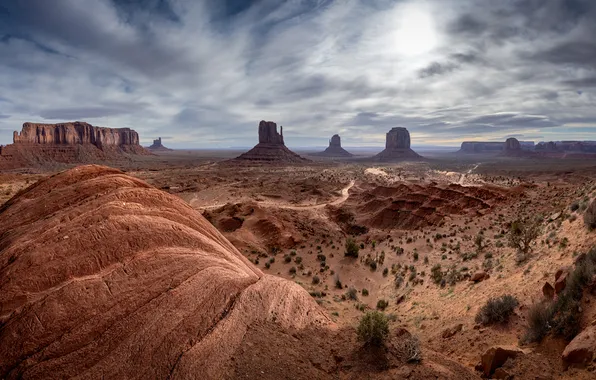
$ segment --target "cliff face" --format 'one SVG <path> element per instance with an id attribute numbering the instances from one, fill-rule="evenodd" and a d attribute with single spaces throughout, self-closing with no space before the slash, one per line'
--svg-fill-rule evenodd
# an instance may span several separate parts
<path id="1" fill-rule="evenodd" d="M 71 123 L 50 124 L 24 123 L 21 133 L 15 131 L 13 135 L 13 140 L 15 144 L 39 144 L 66 145 L 91 144 L 100 148 L 108 146 L 139 145 L 139 137 L 137 132 L 128 128 L 124 128 L 114 129 L 110 128 L 96 127 L 84 122 L 69 122 Z"/>

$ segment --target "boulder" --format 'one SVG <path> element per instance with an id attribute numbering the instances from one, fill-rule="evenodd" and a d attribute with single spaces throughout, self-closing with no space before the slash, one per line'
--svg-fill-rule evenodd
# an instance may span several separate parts
<path id="1" fill-rule="evenodd" d="M 495 346 L 488 349 L 481 357 L 481 367 L 483 372 L 486 377 L 490 377 L 494 373 L 496 369 L 500 367 L 510 358 L 514 359 L 519 356 L 525 354 L 525 351 L 517 347 L 509 346 Z"/>
<path id="2" fill-rule="evenodd" d="M 551 300 L 553 299 L 555 294 L 555 290 L 552 285 L 548 282 L 546 282 L 542 288 L 542 292 L 545 298 Z"/>
<path id="3" fill-rule="evenodd" d="M 484 271 L 480 271 L 476 272 L 471 276 L 470 281 L 476 282 L 480 282 L 486 279 L 490 278 L 490 276 Z"/>
<path id="4" fill-rule="evenodd" d="M 492 377 L 492 379 L 506 380 L 511 378 L 512 377 L 505 369 L 501 368 L 497 368 L 494 373 Z"/>
<path id="5" fill-rule="evenodd" d="M 557 272 L 555 276 L 556 281 L 554 287 L 555 291 L 555 295 L 560 293 L 565 289 L 566 285 L 567 278 L 569 274 L 569 269 L 567 268 L 562 268 L 557 271 Z"/>
<path id="6" fill-rule="evenodd" d="M 453 336 L 459 332 L 462 331 L 463 327 L 463 324 L 458 324 L 450 328 L 446 329 L 442 332 L 442 338 L 445 339 L 449 338 Z"/>
<path id="7" fill-rule="evenodd" d="M 584 365 L 596 359 L 596 326 L 589 326 L 574 338 L 566 347 L 563 352 L 562 357 L 563 361 L 566 366 L 573 365 Z"/>

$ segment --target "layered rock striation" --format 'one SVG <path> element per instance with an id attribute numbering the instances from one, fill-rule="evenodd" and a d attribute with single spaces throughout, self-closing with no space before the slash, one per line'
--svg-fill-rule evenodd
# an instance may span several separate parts
<path id="1" fill-rule="evenodd" d="M 77 122 L 50 124 L 24 123 L 20 133 L 16 131 L 13 134 L 13 144 L 5 146 L 0 149 L 0 169 L 13 168 L 32 165 L 45 164 L 53 162 L 64 163 L 81 163 L 108 160 L 117 160 L 126 154 L 141 155 L 152 154 L 139 144 L 139 137 L 137 132 L 129 128 L 108 128 L 96 127 L 84 122 Z"/>
<path id="2" fill-rule="evenodd" d="M 380 153 L 372 158 L 379 161 L 390 161 L 413 160 L 418 160 L 423 158 L 410 148 L 410 135 L 408 129 L 401 127 L 393 127 L 386 135 L 386 148 Z"/>
<path id="3" fill-rule="evenodd" d="M 129 128 L 121 128 L 117 129 L 111 128 L 95 127 L 87 123 L 77 121 L 68 123 L 50 124 L 24 123 L 20 133 L 16 131 L 13 134 L 13 143 L 18 144 L 68 145 L 85 144 L 91 144 L 96 146 L 100 149 L 105 146 L 122 146 L 126 145 L 139 146 L 139 137 L 137 132 Z"/>
<path id="4" fill-rule="evenodd" d="M 315 156 L 334 157 L 352 157 L 353 155 L 341 147 L 341 140 L 340 135 L 336 134 L 331 137 L 329 141 L 329 146 L 322 152 L 316 153 Z"/>
<path id="5" fill-rule="evenodd" d="M 353 355 L 361 346 L 353 329 L 339 329 L 300 284 L 261 272 L 204 218 L 180 198 L 163 192 L 138 179 L 111 168 L 89 165 L 65 171 L 34 184 L 0 207 L 0 379 L 62 379 L 66 378 L 103 379 L 231 379 L 244 378 L 275 379 L 327 379 L 359 377 L 370 368 Z M 415 366 L 417 379 L 436 378 L 465 380 L 477 377 L 468 369 L 425 350 L 423 363 Z M 370 379 L 390 377 L 389 370 L 404 366 L 390 350 L 381 373 L 370 372 Z M 288 367 L 295 370 L 288 376 Z M 389 347 L 399 342 L 391 340 Z"/>
<path id="6" fill-rule="evenodd" d="M 277 127 L 276 123 L 269 121 L 261 121 L 258 128 L 259 138 L 259 143 L 252 149 L 236 158 L 235 160 L 246 161 L 284 162 L 289 163 L 296 163 L 308 161 L 308 160 L 293 152 L 285 146 L 283 134 L 283 127 L 279 128 L 281 133 L 277 133 Z"/>

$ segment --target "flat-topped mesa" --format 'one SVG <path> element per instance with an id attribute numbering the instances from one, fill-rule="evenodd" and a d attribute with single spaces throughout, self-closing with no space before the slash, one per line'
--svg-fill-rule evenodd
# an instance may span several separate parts
<path id="1" fill-rule="evenodd" d="M 283 132 L 283 126 L 280 126 L 280 133 L 277 132 L 277 127 L 276 123 L 269 121 L 261 121 L 259 124 L 259 143 L 277 144 L 284 145 Z"/>
<path id="2" fill-rule="evenodd" d="M 512 151 L 521 151 L 521 145 L 519 141 L 515 138 L 508 138 L 505 143 L 505 151 L 511 152 Z"/>
<path id="3" fill-rule="evenodd" d="M 252 161 L 286 162 L 286 163 L 297 162 L 309 161 L 290 150 L 284 145 L 283 131 L 283 127 L 281 127 L 281 133 L 277 133 L 277 127 L 276 123 L 269 121 L 261 121 L 258 128 L 259 136 L 259 143 L 252 149 L 236 158 L 235 160 Z"/>
<path id="4" fill-rule="evenodd" d="M 410 135 L 408 129 L 401 127 L 393 127 L 386 135 L 386 148 L 381 152 L 372 158 L 381 161 L 417 160 L 423 158 L 410 148 Z"/>
<path id="5" fill-rule="evenodd" d="M 313 154 L 314 156 L 333 157 L 352 157 L 353 155 L 341 147 L 341 140 L 340 135 L 336 134 L 331 137 L 329 141 L 329 146 L 325 150 L 325 151 Z"/>
<path id="6" fill-rule="evenodd" d="M 78 121 L 73 122 L 53 124 L 24 123 L 20 134 L 16 130 L 13 134 L 13 142 L 16 144 L 32 144 L 65 145 L 91 144 L 101 149 L 105 146 L 139 145 L 139 137 L 137 132 L 129 128 L 120 128 L 116 129 L 112 128 L 95 127 L 87 123 Z"/>

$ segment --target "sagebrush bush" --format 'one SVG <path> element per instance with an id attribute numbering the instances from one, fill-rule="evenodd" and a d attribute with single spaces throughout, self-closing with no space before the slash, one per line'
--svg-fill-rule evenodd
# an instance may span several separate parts
<path id="1" fill-rule="evenodd" d="M 584 213 L 584 222 L 586 226 L 589 230 L 593 230 L 596 229 L 596 199 L 594 199 L 587 208 Z"/>
<path id="2" fill-rule="evenodd" d="M 523 341 L 530 342 L 539 342 L 547 335 L 551 327 L 551 320 L 553 311 L 549 302 L 540 302 L 531 306 L 528 312 L 528 327 Z"/>
<path id="3" fill-rule="evenodd" d="M 378 300 L 376 308 L 380 310 L 385 310 L 389 304 L 389 302 L 383 299 L 379 300 Z"/>
<path id="4" fill-rule="evenodd" d="M 346 241 L 345 247 L 346 249 L 345 256 L 349 257 L 353 257 L 357 258 L 359 255 L 359 247 L 353 239 L 349 238 Z"/>
<path id="5" fill-rule="evenodd" d="M 515 297 L 511 295 L 505 295 L 495 298 L 490 298 L 484 306 L 482 306 L 475 318 L 476 323 L 487 325 L 497 323 L 503 323 L 507 322 L 509 318 L 519 303 Z"/>
<path id="6" fill-rule="evenodd" d="M 388 336 L 389 332 L 388 318 L 383 313 L 376 311 L 369 311 L 360 320 L 357 330 L 357 333 L 360 340 L 367 344 L 379 346 L 383 344 Z"/>
<path id="7" fill-rule="evenodd" d="M 570 340 L 574 338 L 580 331 L 581 311 L 581 301 L 585 287 L 596 273 L 596 247 L 582 258 L 578 260 L 573 271 L 567 275 L 566 286 L 564 290 L 558 295 L 555 301 L 548 304 L 543 304 L 533 305 L 530 310 L 529 317 L 529 323 L 525 337 L 527 341 L 534 342 L 539 342 L 550 332 L 557 336 Z"/>

